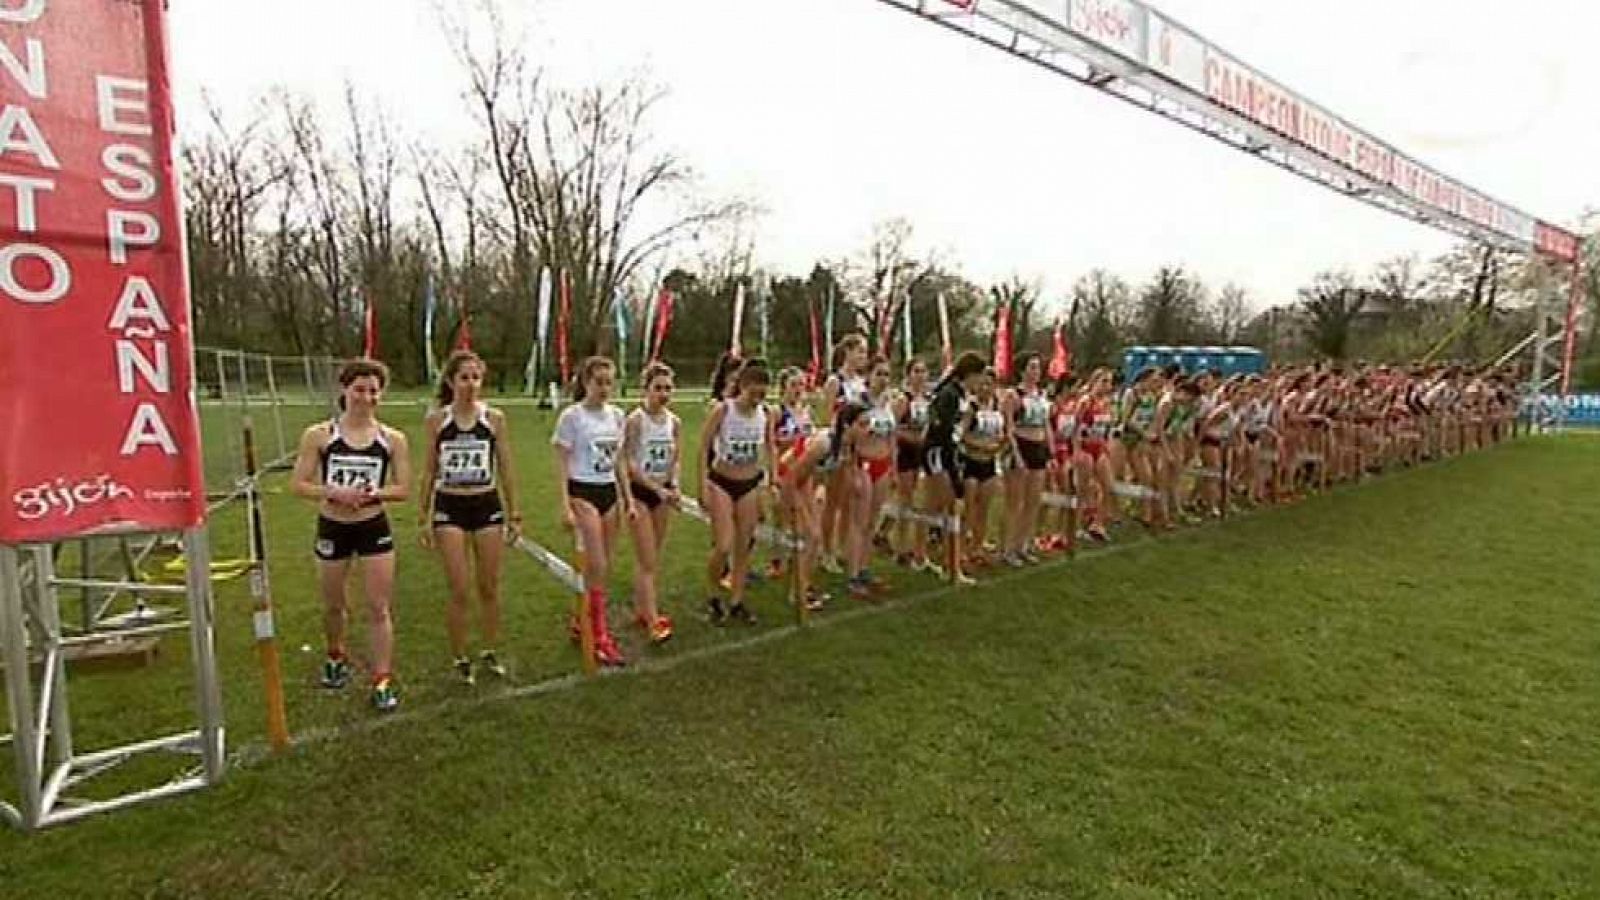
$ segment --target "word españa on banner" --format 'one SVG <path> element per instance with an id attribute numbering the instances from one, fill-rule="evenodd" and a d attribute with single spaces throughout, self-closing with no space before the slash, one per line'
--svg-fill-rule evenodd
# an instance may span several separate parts
<path id="1" fill-rule="evenodd" d="M 119 521 L 145 527 L 180 528 L 199 522 L 204 502 L 193 401 L 187 288 L 171 165 L 161 0 L 116 3 L 94 0 L 0 0 L 0 279 L 0 384 L 9 399 L 0 417 L 0 540 L 59 538 Z M 36 439 L 48 427 L 52 441 Z"/>

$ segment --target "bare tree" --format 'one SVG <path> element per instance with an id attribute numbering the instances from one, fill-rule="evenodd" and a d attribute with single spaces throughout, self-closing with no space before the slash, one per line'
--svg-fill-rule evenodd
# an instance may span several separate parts
<path id="1" fill-rule="evenodd" d="M 1347 357 L 1353 325 L 1366 306 L 1371 294 L 1368 290 L 1357 286 L 1354 277 L 1347 272 L 1325 272 L 1317 275 L 1312 284 L 1300 290 L 1301 298 L 1300 308 L 1305 320 L 1304 325 L 1307 337 L 1315 351 L 1330 359 L 1341 360 Z"/>

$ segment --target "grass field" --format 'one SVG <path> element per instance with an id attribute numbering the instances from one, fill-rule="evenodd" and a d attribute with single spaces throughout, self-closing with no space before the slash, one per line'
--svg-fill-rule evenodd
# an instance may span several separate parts
<path id="1" fill-rule="evenodd" d="M 627 649 L 649 665 L 622 677 L 528 691 L 578 667 L 561 627 L 568 599 L 526 559 L 512 559 L 507 575 L 509 686 L 461 689 L 447 675 L 440 575 L 419 551 L 404 554 L 397 616 L 405 714 L 374 728 L 359 691 L 328 695 L 312 685 L 319 635 L 309 553 L 311 510 L 280 492 L 268 497 L 273 566 L 293 730 L 319 736 L 291 755 L 237 769 L 221 789 L 35 836 L 0 833 L 0 882 L 16 896 L 1260 896 L 1592 896 L 1599 881 L 1600 673 L 1594 642 L 1600 619 L 1600 440 L 1535 439 L 1156 542 L 1138 541 L 952 594 L 910 575 L 896 581 L 907 601 L 862 613 L 844 604 L 796 634 L 771 585 L 756 594 L 757 630 L 716 630 L 695 619 L 705 533 L 683 521 L 672 538 L 668 608 L 682 626 L 672 645 L 653 652 L 631 633 Z M 162 662 L 144 673 L 74 677 L 74 712 L 83 746 L 184 725 L 189 716 L 182 642 L 169 639 Z M 245 590 L 236 582 L 219 590 L 219 638 L 232 747 L 259 743 L 262 728 Z M 549 510 L 548 415 L 522 409 L 514 418 L 530 511 Z M 215 523 L 220 558 L 243 548 L 237 513 Z M 533 516 L 535 538 L 566 547 L 553 516 Z M 415 429 L 421 409 L 394 408 L 395 422 Z M 414 539 L 408 510 L 395 516 L 403 543 Z"/>

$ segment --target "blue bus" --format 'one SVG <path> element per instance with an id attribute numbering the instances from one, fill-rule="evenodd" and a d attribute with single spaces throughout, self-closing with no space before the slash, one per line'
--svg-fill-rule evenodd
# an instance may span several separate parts
<path id="1" fill-rule="evenodd" d="M 1220 371 L 1224 377 L 1236 374 L 1260 374 L 1266 372 L 1267 362 L 1265 354 L 1257 348 L 1241 346 L 1226 347 L 1216 346 L 1133 346 L 1123 352 L 1123 378 L 1129 382 L 1138 372 L 1147 367 L 1160 367 L 1175 363 L 1187 374 L 1209 369 Z"/>

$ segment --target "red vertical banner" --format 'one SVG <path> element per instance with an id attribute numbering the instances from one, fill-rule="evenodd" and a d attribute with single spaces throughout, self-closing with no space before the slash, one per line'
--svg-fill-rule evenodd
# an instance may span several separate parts
<path id="1" fill-rule="evenodd" d="M 558 361 L 563 385 L 570 384 L 569 332 L 571 309 L 571 293 L 569 273 L 563 270 L 561 274 L 560 291 L 560 301 L 556 334 Z"/>
<path id="2" fill-rule="evenodd" d="M 1053 350 L 1047 371 L 1048 377 L 1053 380 L 1061 378 L 1071 371 L 1071 353 L 1065 342 L 1061 323 L 1058 321 L 1054 327 L 1053 342 Z"/>
<path id="3" fill-rule="evenodd" d="M 55 540 L 102 528 L 176 529 L 197 525 L 205 516 L 205 490 L 194 388 L 193 344 L 185 246 L 172 153 L 172 121 L 163 0 L 0 2 L 0 225 L 0 542 Z"/>
<path id="4" fill-rule="evenodd" d="M 1570 391 L 1577 335 L 1577 319 L 1583 300 L 1583 262 L 1575 245 L 1569 304 L 1565 319 L 1565 332 L 1560 387 L 1562 402 L 1565 403 Z"/>
<path id="5" fill-rule="evenodd" d="M 809 380 L 812 385 L 819 385 L 822 371 L 822 352 L 818 316 L 816 305 L 808 301 L 811 348 L 811 356 L 809 370 Z"/>
<path id="6" fill-rule="evenodd" d="M 671 290 L 663 286 L 657 300 L 658 304 L 655 319 L 655 332 L 652 353 L 651 357 L 652 361 L 659 360 L 672 320 L 675 302 L 675 296 Z"/>
<path id="7" fill-rule="evenodd" d="M 1002 301 L 998 308 L 994 345 L 994 367 L 997 377 L 1003 381 L 1011 378 L 1012 362 L 1012 335 L 1010 311 L 1010 304 Z"/>

